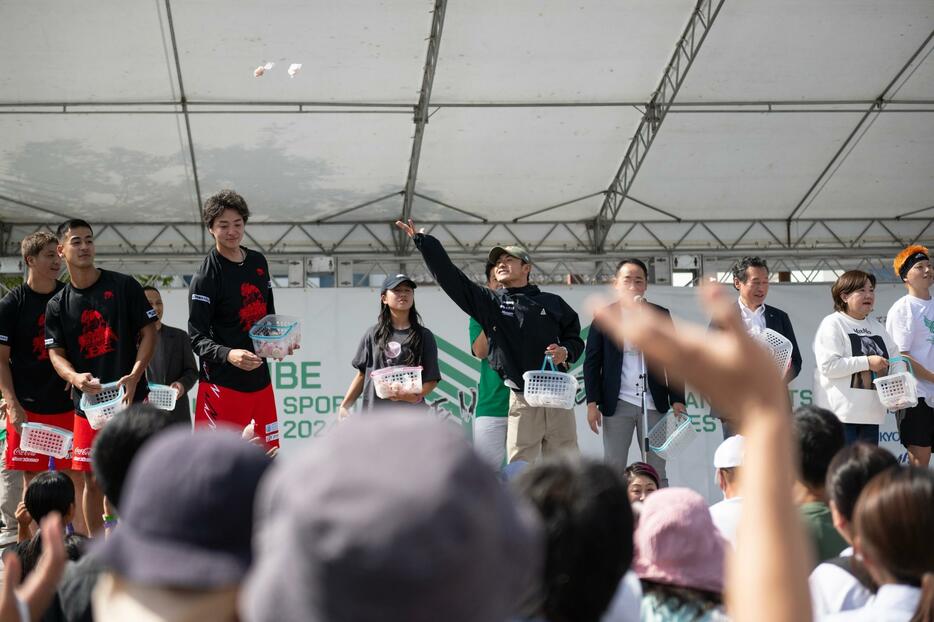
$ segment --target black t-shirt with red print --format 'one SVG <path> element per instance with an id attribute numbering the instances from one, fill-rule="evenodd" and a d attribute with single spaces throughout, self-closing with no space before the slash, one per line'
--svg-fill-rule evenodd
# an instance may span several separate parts
<path id="1" fill-rule="evenodd" d="M 222 256 L 216 249 L 212 249 L 191 281 L 189 305 L 189 332 L 194 352 L 200 359 L 200 380 L 245 392 L 254 392 L 265 388 L 270 382 L 269 366 L 265 364 L 250 372 L 236 367 L 227 361 L 228 354 L 233 348 L 255 352 L 249 333 L 254 324 L 266 315 L 275 313 L 271 277 L 266 259 L 261 253 L 241 247 L 245 256 L 242 262 L 234 262 Z"/>
<path id="2" fill-rule="evenodd" d="M 91 373 L 104 384 L 116 381 L 131 372 L 137 357 L 140 330 L 145 326 L 158 320 L 157 315 L 146 298 L 142 286 L 133 277 L 101 269 L 99 279 L 88 288 L 78 289 L 69 283 L 48 302 L 46 313 L 46 349 L 61 348 L 77 373 Z M 140 402 L 148 396 L 148 385 L 144 377 L 137 385 L 133 401 Z M 73 395 L 76 411 L 83 417 L 78 405 L 82 393 L 75 388 Z"/>
<path id="3" fill-rule="evenodd" d="M 51 364 L 45 344 L 46 307 L 49 300 L 65 286 L 57 281 L 55 291 L 45 294 L 35 292 L 24 283 L 14 289 L 0 301 L 0 344 L 9 346 L 13 385 L 18 400 L 25 410 L 38 414 L 49 414 L 70 413 L 74 408 L 65 383 L 58 375 Z"/>

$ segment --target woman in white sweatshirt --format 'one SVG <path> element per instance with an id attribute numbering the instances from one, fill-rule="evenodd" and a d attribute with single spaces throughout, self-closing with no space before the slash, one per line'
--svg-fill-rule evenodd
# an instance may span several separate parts
<path id="1" fill-rule="evenodd" d="M 860 440 L 877 446 L 879 427 L 887 411 L 880 401 L 872 383 L 873 375 L 885 375 L 888 368 L 888 359 L 899 354 L 898 349 L 882 323 L 871 315 L 875 300 L 875 276 L 862 271 L 852 270 L 841 275 L 833 285 L 832 292 L 835 312 L 825 317 L 817 330 L 813 346 L 816 362 L 814 393 L 816 404 L 833 411 L 844 424 L 847 445 Z"/>

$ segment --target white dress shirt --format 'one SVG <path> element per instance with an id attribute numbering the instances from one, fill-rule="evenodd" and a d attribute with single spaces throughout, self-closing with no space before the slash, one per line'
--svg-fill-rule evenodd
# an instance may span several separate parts
<path id="1" fill-rule="evenodd" d="M 637 406 L 642 407 L 642 395 L 645 391 L 646 408 L 653 411 L 657 410 L 650 391 L 646 391 L 648 379 L 642 379 L 643 364 L 641 351 L 627 344 L 621 354 L 622 358 L 621 377 L 620 389 L 618 399 Z"/>
<path id="2" fill-rule="evenodd" d="M 751 333 L 756 332 L 763 332 L 766 328 L 766 323 L 764 315 L 765 309 L 765 304 L 760 305 L 755 310 L 751 310 L 743 303 L 741 299 L 737 300 L 747 332 Z"/>

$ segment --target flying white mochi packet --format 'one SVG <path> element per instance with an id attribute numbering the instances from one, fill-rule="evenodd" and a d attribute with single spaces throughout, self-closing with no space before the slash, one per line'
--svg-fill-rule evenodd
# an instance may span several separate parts
<path id="1" fill-rule="evenodd" d="M 254 71 L 254 77 L 259 77 L 263 76 L 266 72 L 270 70 L 274 67 L 275 63 L 271 62 L 268 62 L 264 64 L 257 67 Z"/>

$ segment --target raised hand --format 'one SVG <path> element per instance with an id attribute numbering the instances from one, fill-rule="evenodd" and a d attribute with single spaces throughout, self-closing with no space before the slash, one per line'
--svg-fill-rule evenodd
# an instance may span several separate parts
<path id="1" fill-rule="evenodd" d="M 413 238 L 417 233 L 424 233 L 426 229 L 422 228 L 421 230 L 417 231 L 414 223 L 410 217 L 407 224 L 400 220 L 395 222 L 396 227 L 406 233 L 408 237 Z"/>

